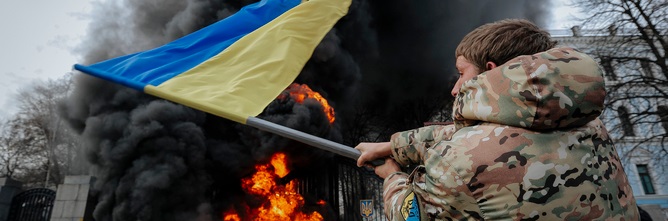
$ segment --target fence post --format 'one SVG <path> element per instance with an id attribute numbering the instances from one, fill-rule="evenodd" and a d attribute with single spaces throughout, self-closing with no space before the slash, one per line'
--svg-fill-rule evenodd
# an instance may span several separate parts
<path id="1" fill-rule="evenodd" d="M 89 200 L 91 196 L 90 191 L 95 180 L 95 178 L 91 176 L 66 176 L 64 182 L 64 183 L 58 186 L 53 211 L 51 215 L 51 221 L 60 221 L 83 220 L 87 219 L 91 215 L 86 212 L 90 213 L 91 209 L 86 207 L 91 203 Z"/>
<path id="2" fill-rule="evenodd" d="M 22 187 L 22 183 L 18 181 L 14 180 L 10 178 L 0 178 L 0 221 L 6 221 L 8 218 L 10 210 L 13 197 L 21 191 Z"/>

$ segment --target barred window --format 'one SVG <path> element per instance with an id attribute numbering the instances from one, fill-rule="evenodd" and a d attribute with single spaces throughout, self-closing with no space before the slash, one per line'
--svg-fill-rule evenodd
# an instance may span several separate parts
<path id="1" fill-rule="evenodd" d="M 666 106 L 658 106 L 658 108 L 657 115 L 659 116 L 662 126 L 667 134 L 668 132 L 668 107 Z"/>
<path id="2" fill-rule="evenodd" d="M 641 164 L 637 165 L 636 165 L 639 177 L 645 194 L 656 194 L 653 185 L 651 176 L 648 169 L 647 165 Z"/>
<path id="3" fill-rule="evenodd" d="M 624 135 L 627 136 L 635 136 L 635 132 L 634 131 L 633 126 L 631 123 L 630 116 L 628 111 L 625 107 L 621 106 L 617 108 L 617 110 L 618 114 L 621 121 L 621 126 L 623 130 Z"/>
<path id="4" fill-rule="evenodd" d="M 601 58 L 601 65 L 608 79 L 612 81 L 616 81 L 617 79 L 616 73 L 614 71 L 612 64 L 612 59 L 608 57 L 605 57 Z"/>
<path id="5" fill-rule="evenodd" d="M 649 78 L 653 78 L 653 75 L 652 66 L 650 62 L 645 60 L 641 60 L 640 62 L 642 71 L 643 71 L 644 76 Z"/>

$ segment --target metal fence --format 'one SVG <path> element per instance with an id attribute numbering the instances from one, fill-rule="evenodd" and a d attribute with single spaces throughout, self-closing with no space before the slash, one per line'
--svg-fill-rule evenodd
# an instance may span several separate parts
<path id="1" fill-rule="evenodd" d="M 371 170 L 357 167 L 356 162 L 350 159 L 341 157 L 334 160 L 337 163 L 327 168 L 323 168 L 321 173 L 315 176 L 310 176 L 299 181 L 298 187 L 298 191 L 305 195 L 325 200 L 330 206 L 334 217 L 338 220 L 349 221 L 365 220 L 366 221 L 375 221 L 386 220 L 383 213 L 382 196 L 382 190 L 383 180 L 377 176 Z M 363 217 L 361 212 L 361 200 L 372 200 L 373 204 L 373 214 L 367 217 Z"/>
<path id="2" fill-rule="evenodd" d="M 49 221 L 55 200 L 56 192 L 50 189 L 42 188 L 38 188 L 25 191 L 17 195 L 13 198 L 8 217 L 8 221 Z"/>
<path id="3" fill-rule="evenodd" d="M 382 194 L 383 180 L 372 171 L 364 168 L 357 167 L 355 162 L 351 160 L 349 161 L 341 161 L 338 165 L 338 188 L 340 199 L 339 210 L 340 220 L 386 220 L 383 213 Z M 363 219 L 361 212 L 361 201 L 366 199 L 371 199 L 373 203 L 373 215 Z"/>

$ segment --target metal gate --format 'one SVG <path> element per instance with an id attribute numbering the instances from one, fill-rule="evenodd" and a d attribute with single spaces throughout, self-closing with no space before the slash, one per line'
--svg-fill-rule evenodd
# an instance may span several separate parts
<path id="1" fill-rule="evenodd" d="M 350 220 L 361 221 L 382 221 L 386 220 L 383 210 L 383 199 L 382 195 L 383 189 L 383 179 L 375 175 L 374 171 L 362 168 L 356 166 L 356 161 L 348 159 L 340 159 L 338 166 L 338 177 L 339 205 L 338 209 L 340 220 L 346 221 Z M 367 200 L 371 201 L 371 208 L 372 214 L 364 218 L 361 213 L 362 210 L 361 200 Z"/>
<path id="2" fill-rule="evenodd" d="M 379 178 L 373 171 L 362 168 L 356 166 L 356 161 L 346 158 L 340 157 L 336 157 L 335 163 L 328 168 L 322 168 L 321 173 L 304 178 L 298 183 L 298 191 L 303 194 L 326 200 L 331 207 L 335 219 L 325 219 L 328 220 L 355 221 L 382 221 L 386 220 L 383 211 L 382 193 L 383 179 Z M 361 213 L 362 209 L 361 200 L 371 201 L 370 210 L 374 212 L 367 217 L 363 217 Z"/>
<path id="3" fill-rule="evenodd" d="M 38 188 L 25 191 L 15 196 L 12 201 L 8 218 L 8 221 L 49 221 L 55 200 L 56 192 L 50 189 L 42 188 Z"/>

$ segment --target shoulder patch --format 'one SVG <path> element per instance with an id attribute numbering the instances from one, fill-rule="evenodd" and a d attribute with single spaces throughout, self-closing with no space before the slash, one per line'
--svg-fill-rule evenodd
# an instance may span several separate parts
<path id="1" fill-rule="evenodd" d="M 409 221 L 419 221 L 420 219 L 420 210 L 417 197 L 416 197 L 414 192 L 409 193 L 404 199 L 400 210 L 404 220 Z"/>

